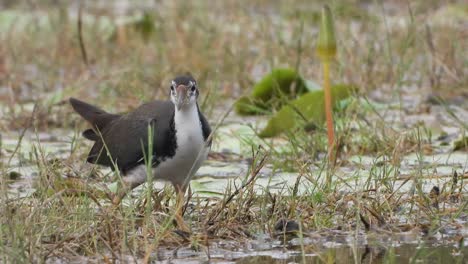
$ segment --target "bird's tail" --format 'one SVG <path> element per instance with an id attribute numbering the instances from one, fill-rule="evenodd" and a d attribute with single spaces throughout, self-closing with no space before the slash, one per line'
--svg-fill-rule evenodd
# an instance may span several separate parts
<path id="1" fill-rule="evenodd" d="M 96 134 L 94 130 L 102 131 L 109 123 L 116 119 L 120 117 L 120 115 L 111 114 L 97 107 L 82 101 L 75 98 L 70 98 L 69 101 L 75 111 L 87 121 L 92 124 L 93 129 L 84 131 L 83 136 L 91 140 L 95 141 L 100 137 Z"/>

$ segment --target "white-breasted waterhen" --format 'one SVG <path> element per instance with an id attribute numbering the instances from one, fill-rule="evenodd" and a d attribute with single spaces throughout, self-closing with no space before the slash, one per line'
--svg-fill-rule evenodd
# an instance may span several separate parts
<path id="1" fill-rule="evenodd" d="M 123 115 L 111 114 L 97 107 L 71 97 L 70 102 L 74 110 L 90 123 L 93 128 L 83 131 L 84 137 L 95 142 L 89 153 L 87 160 L 88 162 L 109 167 L 113 170 L 119 170 L 122 176 L 123 187 L 113 198 L 113 204 L 119 204 L 126 193 L 147 181 L 147 166 L 148 138 L 148 132 L 153 130 L 152 141 L 152 158 L 151 162 L 153 179 L 159 179 L 168 181 L 172 183 L 177 193 L 176 212 L 176 220 L 178 227 L 184 231 L 189 231 L 182 218 L 182 209 L 185 192 L 191 178 L 207 157 L 211 144 L 211 129 L 205 117 L 200 111 L 197 101 L 199 94 L 199 88 L 193 77 L 185 75 L 176 77 L 170 84 L 170 101 L 153 101 L 142 105 L 133 111 Z M 152 126 L 150 131 L 147 127 Z"/>

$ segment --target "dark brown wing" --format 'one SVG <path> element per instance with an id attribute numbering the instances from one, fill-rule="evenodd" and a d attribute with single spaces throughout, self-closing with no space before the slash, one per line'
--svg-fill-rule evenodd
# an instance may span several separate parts
<path id="1" fill-rule="evenodd" d="M 202 131 L 203 137 L 205 141 L 209 140 L 207 143 L 208 146 L 211 146 L 212 140 L 212 138 L 208 138 L 210 135 L 212 131 L 211 132 L 211 128 L 208 122 L 204 116 L 199 109 L 198 104 L 197 107 L 199 117 L 201 124 Z"/>
<path id="2" fill-rule="evenodd" d="M 117 168 L 124 172 L 128 171 L 136 166 L 145 162 L 144 153 L 148 153 L 148 126 L 152 126 L 153 134 L 152 138 L 153 144 L 153 157 L 152 162 L 156 163 L 165 158 L 174 156 L 177 145 L 175 137 L 174 119 L 174 105 L 168 101 L 155 101 L 142 105 L 134 111 L 111 121 L 102 129 L 98 139 L 89 153 L 87 161 L 93 163 L 111 167 L 113 170 Z"/>

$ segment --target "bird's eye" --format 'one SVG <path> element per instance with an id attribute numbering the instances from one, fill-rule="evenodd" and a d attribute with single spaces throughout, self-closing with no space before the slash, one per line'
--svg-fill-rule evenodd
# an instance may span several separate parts
<path id="1" fill-rule="evenodd" d="M 171 83 L 170 90 L 171 88 L 171 92 L 174 92 L 176 87 L 176 82 L 173 80 Z"/>
<path id="2" fill-rule="evenodd" d="M 194 84 L 191 88 L 191 91 L 194 92 L 195 92 L 196 88 Z"/>

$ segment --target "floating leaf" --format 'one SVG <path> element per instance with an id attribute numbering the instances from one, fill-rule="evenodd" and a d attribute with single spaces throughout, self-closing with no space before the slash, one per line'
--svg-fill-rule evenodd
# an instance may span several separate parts
<path id="1" fill-rule="evenodd" d="M 285 94 L 290 94 L 294 95 L 305 91 L 302 79 L 296 71 L 292 69 L 285 68 L 275 69 L 268 75 L 263 78 L 260 82 L 255 85 L 251 96 L 255 99 L 259 99 L 264 102 L 268 101 L 277 93 L 278 89 Z M 296 87 L 292 86 L 296 83 Z"/>
<path id="2" fill-rule="evenodd" d="M 308 80 L 303 80 L 304 82 L 304 84 L 308 91 L 315 91 L 320 90 L 322 89 L 321 85 L 315 82 L 316 81 Z"/>
<path id="3" fill-rule="evenodd" d="M 150 13 L 146 12 L 141 16 L 127 17 L 123 20 L 119 21 L 116 27 L 114 27 L 113 31 L 109 39 L 112 41 L 127 42 L 128 35 L 133 33 L 137 33 L 137 35 L 142 37 L 142 39 L 147 43 L 156 32 L 155 19 Z"/>
<path id="4" fill-rule="evenodd" d="M 235 112 L 241 115 L 251 115 L 262 114 L 266 109 L 267 108 L 265 104 L 258 100 L 253 99 L 252 97 L 244 96 L 238 99 L 235 104 Z"/>
<path id="5" fill-rule="evenodd" d="M 468 136 L 464 137 L 462 137 L 462 138 L 454 142 L 454 146 L 453 150 L 456 151 L 468 151 Z"/>
<path id="6" fill-rule="evenodd" d="M 115 182 L 108 184 L 107 187 L 109 191 L 113 193 L 117 193 L 119 184 L 119 182 Z"/>
<path id="7" fill-rule="evenodd" d="M 242 97 L 236 102 L 235 107 L 236 112 L 242 115 L 261 114 L 268 110 L 274 108 L 276 104 L 280 104 L 280 100 L 277 99 L 285 96 L 289 98 L 294 98 L 297 94 L 301 94 L 307 91 L 307 88 L 303 80 L 294 69 L 286 68 L 279 68 L 273 70 L 270 74 L 266 75 L 262 80 L 255 85 L 251 95 L 247 97 Z"/>
<path id="8" fill-rule="evenodd" d="M 322 90 L 318 91 L 310 92 L 291 102 L 287 105 L 283 107 L 269 120 L 267 125 L 259 135 L 261 137 L 273 137 L 283 132 L 288 131 L 297 127 L 297 122 L 298 118 L 302 119 L 307 123 L 314 123 L 320 126 L 324 121 L 325 117 L 324 108 L 324 94 Z M 349 85 L 341 84 L 332 86 L 332 96 L 334 104 L 339 101 L 348 97 L 356 90 L 356 87 Z"/>
<path id="9" fill-rule="evenodd" d="M 143 16 L 140 20 L 135 21 L 134 27 L 135 31 L 139 32 L 145 41 L 148 41 L 155 31 L 155 28 L 154 19 L 150 13 L 145 12 Z"/>
<path id="10" fill-rule="evenodd" d="M 204 197 L 221 197 L 225 194 L 223 192 L 210 190 L 210 188 L 206 183 L 208 182 L 202 182 L 195 180 L 193 181 L 191 181 L 190 186 L 191 184 L 191 189 L 198 195 Z M 216 180 L 214 180 L 212 181 L 216 182 Z"/>

